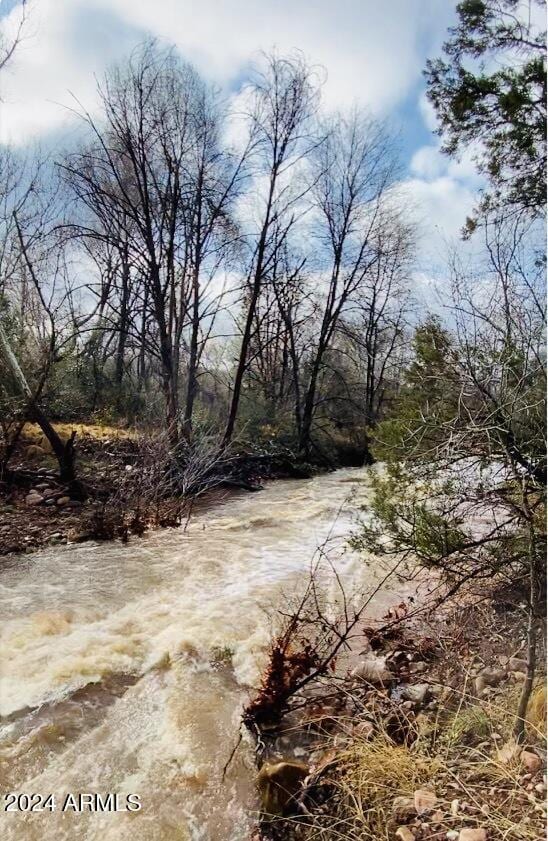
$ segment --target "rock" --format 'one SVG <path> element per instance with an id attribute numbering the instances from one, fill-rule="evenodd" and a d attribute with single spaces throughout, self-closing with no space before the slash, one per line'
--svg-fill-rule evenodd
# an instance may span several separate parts
<path id="1" fill-rule="evenodd" d="M 44 491 L 43 495 L 45 499 L 54 498 L 63 495 L 60 491 L 50 488 L 49 489 Z"/>
<path id="2" fill-rule="evenodd" d="M 446 838 L 450 841 L 455 841 L 457 840 L 459 836 L 459 832 L 455 830 L 449 830 L 446 834 Z"/>
<path id="3" fill-rule="evenodd" d="M 56 503 L 58 507 L 63 507 L 70 504 L 71 501 L 69 496 L 63 496 L 59 498 L 58 498 Z"/>
<path id="4" fill-rule="evenodd" d="M 401 693 L 401 697 L 405 700 L 410 701 L 415 704 L 421 705 L 425 702 L 429 689 L 429 684 L 415 684 L 404 687 Z"/>
<path id="5" fill-rule="evenodd" d="M 442 810 L 438 810 L 432 814 L 432 823 L 436 825 L 438 825 L 442 823 L 444 818 L 444 814 Z"/>
<path id="6" fill-rule="evenodd" d="M 527 662 L 525 659 L 516 657 L 511 657 L 508 662 L 508 669 L 511 671 L 515 671 L 527 673 Z"/>
<path id="7" fill-rule="evenodd" d="M 68 541 L 72 543 L 79 543 L 84 542 L 88 540 L 92 540 L 94 536 L 93 532 L 80 529 L 78 528 L 73 528 L 68 531 L 67 534 Z"/>
<path id="8" fill-rule="evenodd" d="M 505 669 L 491 669 L 487 667 L 480 671 L 478 675 L 475 679 L 475 689 L 478 696 L 482 694 L 486 687 L 495 687 L 508 675 Z"/>
<path id="9" fill-rule="evenodd" d="M 393 680 L 393 675 L 386 666 L 386 661 L 384 657 L 377 657 L 370 655 L 359 663 L 351 672 L 351 676 L 376 685 L 382 685 L 389 683 Z"/>
<path id="10" fill-rule="evenodd" d="M 414 800 L 408 797 L 399 796 L 393 800 L 392 809 L 392 814 L 394 819 L 399 822 L 400 821 L 410 820 L 416 816 L 416 812 Z"/>
<path id="11" fill-rule="evenodd" d="M 434 792 L 422 789 L 414 791 L 414 804 L 417 814 L 421 815 L 432 810 L 437 802 L 437 798 Z"/>
<path id="12" fill-rule="evenodd" d="M 458 841 L 487 841 L 487 834 L 485 829 L 481 828 L 465 828 L 460 831 L 458 838 Z"/>
<path id="13" fill-rule="evenodd" d="M 49 499 L 46 499 L 44 504 L 47 506 L 52 507 L 50 506 L 55 506 L 56 502 L 56 500 L 55 499 L 50 497 Z"/>
<path id="14" fill-rule="evenodd" d="M 453 817 L 457 817 L 459 813 L 460 802 L 459 799 L 454 799 L 451 801 L 450 810 L 451 814 Z"/>
<path id="15" fill-rule="evenodd" d="M 27 505 L 32 506 L 40 505 L 45 500 L 41 495 L 34 491 L 32 491 L 25 497 L 25 501 Z"/>
<path id="16" fill-rule="evenodd" d="M 525 671 L 515 671 L 511 673 L 514 681 L 517 682 L 524 682 L 527 676 Z"/>
<path id="17" fill-rule="evenodd" d="M 410 664 L 409 669 L 410 673 L 422 673 L 426 672 L 428 667 L 426 662 L 422 661 L 418 661 Z"/>
<path id="18" fill-rule="evenodd" d="M 413 832 L 406 826 L 402 825 L 397 829 L 395 833 L 395 837 L 401 841 L 415 841 L 415 836 Z"/>
<path id="19" fill-rule="evenodd" d="M 274 763 L 264 763 L 257 776 L 257 786 L 261 799 L 262 809 L 265 814 L 279 816 L 291 813 L 291 803 L 301 790 L 303 781 L 309 775 L 309 767 L 303 763 L 291 760 L 284 760 Z"/>
<path id="20" fill-rule="evenodd" d="M 533 775 L 537 773 L 541 769 L 542 765 L 542 761 L 537 754 L 531 751 L 523 750 L 520 755 L 520 759 L 522 763 L 529 773 Z"/>

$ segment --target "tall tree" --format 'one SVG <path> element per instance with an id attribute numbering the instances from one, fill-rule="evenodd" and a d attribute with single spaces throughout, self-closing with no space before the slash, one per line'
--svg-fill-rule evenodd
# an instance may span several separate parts
<path id="1" fill-rule="evenodd" d="M 317 105 L 317 91 L 312 72 L 299 55 L 287 57 L 265 56 L 265 69 L 261 72 L 257 72 L 249 87 L 250 110 L 248 116 L 249 129 L 253 142 L 256 181 L 264 185 L 257 228 L 248 240 L 250 257 L 246 281 L 244 287 L 245 315 L 224 440 L 225 445 L 231 441 L 236 423 L 244 377 L 249 365 L 250 348 L 257 307 L 266 277 L 272 272 L 278 249 L 288 236 L 299 210 L 298 205 L 306 189 L 295 185 L 298 165 L 313 142 L 310 121 Z"/>
<path id="2" fill-rule="evenodd" d="M 545 17 L 545 0 L 530 0 L 529 4 L 518 0 L 464 0 L 457 5 L 458 24 L 449 30 L 450 37 L 444 45 L 445 57 L 428 61 L 425 73 L 428 87 L 428 96 L 436 111 L 444 151 L 452 155 L 472 147 L 479 171 L 487 177 L 489 185 L 478 210 L 486 210 L 495 207 L 537 214 L 544 208 L 546 196 L 546 33 L 539 21 Z"/>
<path id="3" fill-rule="evenodd" d="M 62 164 L 78 200 L 88 209 L 89 219 L 77 225 L 84 236 L 102 237 L 115 243 L 121 256 L 122 281 L 131 265 L 140 289 L 139 299 L 148 317 L 142 319 L 142 331 L 133 326 L 135 341 L 145 341 L 147 350 L 159 363 L 165 406 L 166 426 L 174 447 L 179 439 L 181 365 L 187 342 L 186 330 L 193 324 L 190 342 L 189 405 L 185 422 L 190 425 L 196 378 L 196 340 L 200 303 L 200 276 L 206 260 L 219 247 L 213 243 L 218 228 L 226 230 L 241 162 L 232 167 L 217 145 L 217 115 L 211 101 L 212 94 L 193 70 L 170 50 L 160 50 L 152 41 L 137 50 L 126 65 L 110 70 L 100 90 L 103 117 L 96 119 L 86 112 L 82 113 L 94 140 Z M 124 316 L 124 331 L 129 327 Z"/>
<path id="4" fill-rule="evenodd" d="M 314 158 L 315 240 L 317 247 L 318 290 L 317 297 L 320 324 L 315 343 L 308 362 L 309 373 L 304 390 L 299 445 L 300 451 L 308 457 L 310 451 L 312 426 L 319 380 L 325 356 L 345 311 L 361 294 L 366 280 L 379 258 L 378 241 L 379 232 L 388 220 L 384 217 L 389 207 L 389 189 L 393 184 L 397 171 L 392 147 L 382 125 L 354 111 L 348 118 L 339 117 L 328 129 L 325 141 L 317 147 Z"/>

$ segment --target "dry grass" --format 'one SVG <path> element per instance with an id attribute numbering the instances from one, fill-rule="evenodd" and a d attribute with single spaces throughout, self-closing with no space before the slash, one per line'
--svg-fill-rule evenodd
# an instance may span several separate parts
<path id="1" fill-rule="evenodd" d="M 510 685 L 492 701 L 478 703 L 465 696 L 453 711 L 442 710 L 427 729 L 418 728 L 418 739 L 410 746 L 394 744 L 377 722 L 375 739 L 351 738 L 346 749 L 336 750 L 336 758 L 327 775 L 333 794 L 323 808 L 323 813 L 313 817 L 306 838 L 327 841 L 369 841 L 373 839 L 393 839 L 397 824 L 393 816 L 393 801 L 398 796 L 411 797 L 417 788 L 435 791 L 438 798 L 436 821 L 431 815 L 422 817 L 420 829 L 410 826 L 420 839 L 445 839 L 447 831 L 476 826 L 487 830 L 489 841 L 536 841 L 544 835 L 543 797 L 525 775 L 519 757 L 522 748 L 517 747 L 511 758 L 501 758 L 499 750 L 505 742 L 510 746 L 519 686 Z M 540 685 L 534 692 L 528 711 L 528 744 L 544 747 L 542 735 L 545 731 L 546 689 Z M 460 805 L 452 813 L 451 804 L 456 799 Z M 533 782 L 538 785 L 541 774 Z"/>
<path id="2" fill-rule="evenodd" d="M 338 764 L 340 775 L 335 783 L 338 819 L 346 834 L 342 837 L 360 839 L 378 839 L 390 837 L 388 828 L 391 822 L 393 801 L 397 796 L 411 797 L 417 788 L 432 787 L 432 783 L 441 767 L 438 758 L 425 753 L 419 740 L 412 747 L 396 745 L 387 737 L 382 734 L 371 741 L 356 739 L 348 749 L 340 754 Z"/>
<path id="3" fill-rule="evenodd" d="M 134 440 L 138 437 L 136 431 L 102 424 L 72 423 L 56 422 L 52 425 L 63 440 L 67 441 L 74 429 L 78 438 L 91 438 L 99 441 L 113 439 L 129 439 Z M 47 453 L 50 449 L 50 445 L 37 423 L 26 423 L 22 435 L 24 441 L 30 445 L 36 445 L 42 447 Z"/>
<path id="4" fill-rule="evenodd" d="M 547 689 L 546 684 L 541 684 L 534 689 L 528 706 L 527 715 L 527 723 L 530 728 L 545 739 L 547 731 Z"/>

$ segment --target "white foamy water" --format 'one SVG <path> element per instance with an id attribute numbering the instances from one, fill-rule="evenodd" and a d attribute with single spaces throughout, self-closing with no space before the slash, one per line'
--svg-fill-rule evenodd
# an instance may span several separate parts
<path id="1" fill-rule="evenodd" d="M 243 744 L 223 783 L 222 770 L 237 739 L 241 709 L 258 680 L 275 608 L 303 586 L 316 548 L 324 543 L 348 583 L 363 576 L 363 563 L 346 549 L 344 538 L 350 529 L 354 505 L 346 501 L 365 471 L 345 470 L 306 481 L 278 481 L 259 493 L 234 497 L 194 517 L 187 528 L 154 533 L 128 544 L 87 544 L 48 549 L 32 556 L 23 556 L 0 573 L 2 654 L 0 658 L 0 710 L 4 717 L 0 734 L 1 790 L 56 795 L 56 812 L 1 815 L 3 839 L 74 841 L 162 841 L 173 839 L 200 841 L 242 841 L 249 838 L 254 804 L 252 747 Z M 74 814 L 59 811 L 66 792 L 133 793 L 140 795 L 143 808 L 138 812 Z M 231 648 L 233 665 L 212 665 L 212 648 Z"/>

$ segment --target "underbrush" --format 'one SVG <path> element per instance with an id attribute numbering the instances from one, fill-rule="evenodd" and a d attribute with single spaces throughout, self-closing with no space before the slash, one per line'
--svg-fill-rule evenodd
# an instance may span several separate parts
<path id="1" fill-rule="evenodd" d="M 526 752 L 512 740 L 515 711 L 515 693 L 512 689 L 491 703 L 485 704 L 454 696 L 442 712 L 431 718 L 410 716 L 409 737 L 402 743 L 395 742 L 378 720 L 372 733 L 363 736 L 353 732 L 342 747 L 340 733 L 324 742 L 325 758 L 312 772 L 300 797 L 302 815 L 270 821 L 263 838 L 335 841 L 370 841 L 378 839 L 408 841 L 415 839 L 476 839 L 480 841 L 536 841 L 544 836 L 546 781 L 541 772 L 541 762 L 533 760 L 546 748 L 542 732 L 545 719 L 538 716 L 546 704 L 546 687 L 539 686 L 533 695 L 528 713 Z M 475 830 L 477 834 L 461 834 L 464 830 Z M 525 762 L 537 764 L 535 772 Z"/>
<path id="2" fill-rule="evenodd" d="M 265 841 L 373 841 L 537 841 L 546 835 L 546 685 L 540 671 L 526 711 L 524 736 L 516 737 L 516 713 L 524 682 L 523 631 L 517 615 L 499 617 L 494 604 L 464 606 L 457 602 L 442 612 L 435 610 L 416 619 L 395 619 L 392 608 L 384 618 L 392 617 L 385 626 L 362 626 L 354 632 L 349 666 L 319 669 L 316 677 L 281 706 L 277 718 L 268 718 L 263 707 L 272 701 L 268 681 L 246 712 L 251 713 L 263 702 L 255 722 L 261 759 L 259 779 L 270 778 L 270 790 L 260 790 L 263 808 L 259 838 Z M 277 792 L 287 794 L 282 815 L 275 807 Z M 296 784 L 289 775 L 296 766 L 304 781 Z M 288 666 L 294 661 L 297 643 L 293 634 Z M 309 647 L 313 639 L 308 626 L 304 641 Z M 336 638 L 340 628 L 328 624 Z"/>

